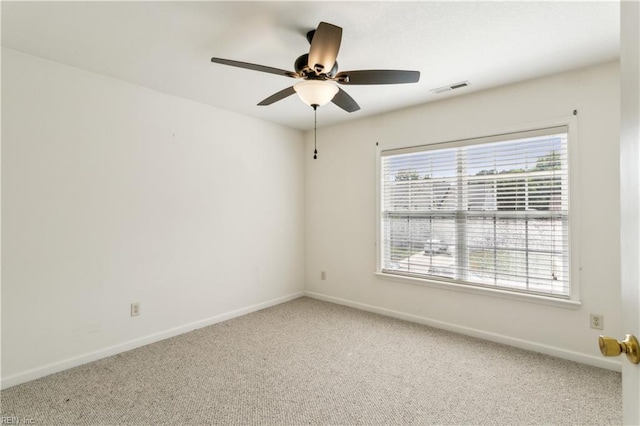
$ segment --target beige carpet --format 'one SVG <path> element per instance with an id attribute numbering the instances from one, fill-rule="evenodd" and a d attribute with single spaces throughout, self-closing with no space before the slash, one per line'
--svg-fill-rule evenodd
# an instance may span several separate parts
<path id="1" fill-rule="evenodd" d="M 540 424 L 593 425 L 621 424 L 621 378 L 619 373 L 562 360 L 307 298 L 296 300 L 2 391 L 2 415 L 33 419 L 36 425 L 205 424 L 377 424 Z"/>

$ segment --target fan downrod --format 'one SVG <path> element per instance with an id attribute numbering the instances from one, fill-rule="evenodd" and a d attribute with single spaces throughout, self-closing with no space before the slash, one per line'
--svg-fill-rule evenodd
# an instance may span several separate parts
<path id="1" fill-rule="evenodd" d="M 311 44 L 314 34 L 315 36 L 316 29 L 311 29 L 313 30 L 308 31 L 306 35 L 306 38 L 309 43 L 310 44 Z"/>

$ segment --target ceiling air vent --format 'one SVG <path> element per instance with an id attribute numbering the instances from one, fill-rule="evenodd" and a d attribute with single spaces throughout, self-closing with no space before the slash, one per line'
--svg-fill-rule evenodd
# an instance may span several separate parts
<path id="1" fill-rule="evenodd" d="M 431 89 L 431 92 L 438 94 L 457 89 L 470 85 L 469 81 L 464 81 L 462 82 L 456 83 L 438 88 L 434 89 Z"/>

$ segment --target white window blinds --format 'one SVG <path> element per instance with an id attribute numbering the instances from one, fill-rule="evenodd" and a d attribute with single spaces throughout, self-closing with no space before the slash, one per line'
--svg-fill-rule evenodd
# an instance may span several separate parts
<path id="1" fill-rule="evenodd" d="M 567 127 L 556 127 L 527 132 L 381 152 L 381 268 L 384 273 L 406 275 L 566 298 L 570 296 L 569 264 L 569 200 Z"/>

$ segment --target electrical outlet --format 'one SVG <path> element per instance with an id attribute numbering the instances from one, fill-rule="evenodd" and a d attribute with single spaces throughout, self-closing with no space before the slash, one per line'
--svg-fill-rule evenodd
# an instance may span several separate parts
<path id="1" fill-rule="evenodd" d="M 604 326 L 604 315 L 590 314 L 590 327 L 593 329 L 597 329 L 602 330 Z"/>
<path id="2" fill-rule="evenodd" d="M 320 276 L 321 280 L 326 280 L 326 273 L 325 271 L 321 271 L 321 272 Z"/>
<path id="3" fill-rule="evenodd" d="M 140 303 L 136 302 L 135 303 L 131 303 L 131 312 L 130 310 L 131 317 L 139 316 L 140 314 Z"/>

